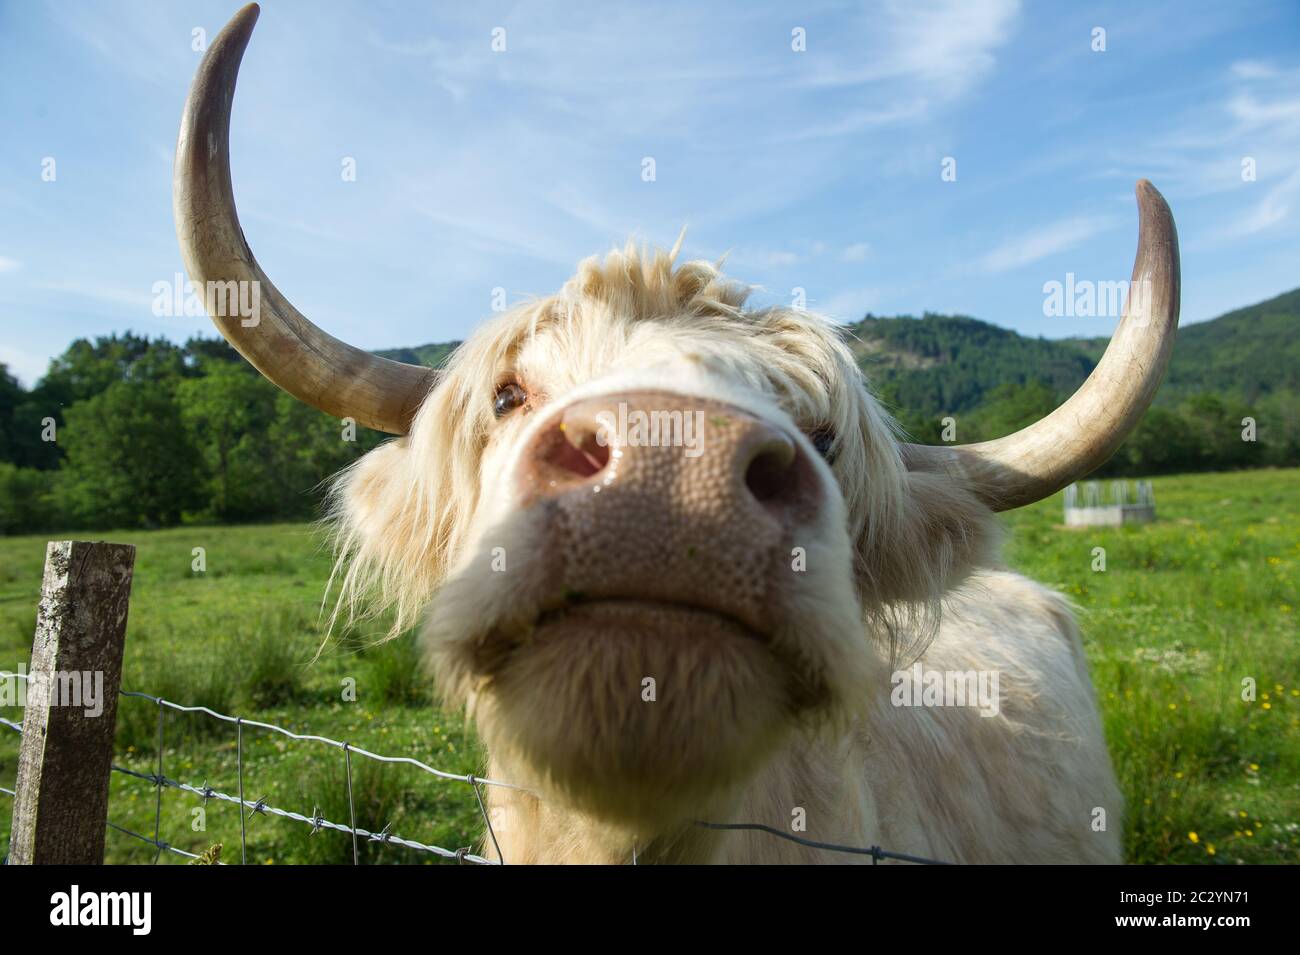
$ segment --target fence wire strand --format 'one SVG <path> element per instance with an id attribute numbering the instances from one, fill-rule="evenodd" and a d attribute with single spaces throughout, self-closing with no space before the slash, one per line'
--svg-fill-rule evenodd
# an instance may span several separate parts
<path id="1" fill-rule="evenodd" d="M 160 704 L 158 711 L 157 768 L 157 776 L 163 779 L 164 737 L 164 709 Z M 162 793 L 162 787 L 158 787 L 156 794 L 155 809 L 154 841 L 159 846 L 153 861 L 156 865 L 162 853 L 162 845 L 160 841 L 161 827 Z"/>
<path id="2" fill-rule="evenodd" d="M 135 832 L 109 820 L 105 824 L 110 828 L 157 847 L 159 854 L 164 850 L 192 860 L 201 859 L 201 856 Z M 226 863 L 217 862 L 218 866 Z"/>
<path id="3" fill-rule="evenodd" d="M 469 783 L 486 823 L 487 815 L 478 783 L 519 790 L 523 787 L 470 775 L 460 775 L 436 769 L 412 757 L 383 756 L 338 740 L 312 734 L 300 734 L 276 725 L 222 714 L 203 706 L 185 706 L 148 694 L 122 690 L 118 696 L 147 699 L 158 706 L 157 760 L 155 773 L 149 774 L 116 765 L 111 766 L 114 772 L 149 782 L 157 788 L 153 839 L 109 821 L 108 826 L 155 847 L 154 864 L 166 850 L 190 858 L 199 857 L 170 845 L 161 838 L 162 792 L 165 787 L 200 795 L 205 801 L 213 799 L 240 805 L 241 862 L 247 863 L 247 822 L 255 814 L 268 815 L 308 824 L 314 833 L 327 829 L 350 834 L 354 864 L 359 866 L 359 839 L 398 846 L 465 863 L 490 865 L 498 863 L 464 849 L 452 850 L 391 834 L 387 825 L 378 833 L 356 826 L 351 759 L 353 753 L 383 763 L 411 765 L 436 778 Z M 268 730 L 296 740 L 315 742 L 342 749 L 345 757 L 350 824 L 337 823 L 326 819 L 316 810 L 309 816 L 267 804 L 264 797 L 252 802 L 245 798 L 243 754 L 243 729 L 246 725 Z M 202 788 L 168 778 L 164 773 L 165 713 L 167 709 L 189 713 L 201 713 L 218 720 L 235 724 L 237 733 L 238 796 L 215 790 L 205 784 Z M 22 725 L 0 716 L 0 723 L 22 735 Z M 0 677 L 30 681 L 30 675 L 0 671 Z M 16 796 L 12 791 L 2 790 L 6 795 Z M 495 833 L 491 837 L 495 846 Z"/>
<path id="4" fill-rule="evenodd" d="M 244 799 L 243 746 L 242 720 L 236 720 L 237 734 L 237 764 L 239 801 L 242 806 Z M 241 863 L 247 865 L 247 849 L 246 818 L 241 810 L 240 815 Z"/>
<path id="5" fill-rule="evenodd" d="M 161 778 L 113 764 L 112 771 L 145 781 L 160 788 L 171 788 L 197 795 L 205 800 L 214 799 L 237 805 L 249 811 L 248 817 L 257 814 L 268 815 L 287 819 L 307 825 L 315 832 L 326 829 L 347 833 L 371 841 L 395 845 L 436 855 L 442 858 L 460 860 L 477 864 L 495 864 L 490 860 L 477 856 L 403 838 L 384 830 L 376 832 L 327 820 L 317 812 L 310 816 L 268 804 L 263 797 L 253 802 L 206 786 L 198 787 L 165 777 Z M 241 818 L 247 818 L 241 810 Z"/>
<path id="6" fill-rule="evenodd" d="M 348 804 L 349 808 L 349 818 L 352 836 L 353 864 L 359 866 L 359 852 L 357 840 L 355 808 L 353 796 L 353 787 L 351 757 L 351 750 L 348 744 L 344 744 L 344 749 Z"/>
<path id="7" fill-rule="evenodd" d="M 695 821 L 696 826 L 712 830 L 729 831 L 760 831 L 807 847 L 850 854 L 871 856 L 874 865 L 884 859 L 889 859 L 927 865 L 947 865 L 948 863 L 916 856 L 888 851 L 878 846 L 862 847 L 847 846 L 808 839 L 760 823 L 714 823 Z"/>
<path id="8" fill-rule="evenodd" d="M 146 699 L 159 706 L 157 772 L 151 775 L 113 764 L 112 771 L 152 783 L 158 789 L 155 805 L 155 835 L 152 839 L 109 821 L 108 826 L 156 847 L 155 864 L 165 850 L 193 859 L 200 857 L 161 841 L 161 796 L 163 788 L 173 788 L 203 797 L 240 805 L 241 862 L 247 863 L 247 821 L 255 814 L 269 815 L 310 825 L 313 834 L 327 828 L 351 835 L 354 865 L 359 865 L 359 839 L 395 845 L 462 862 L 499 866 L 505 863 L 479 784 L 527 792 L 529 788 L 469 774 L 461 775 L 437 769 L 412 757 L 384 756 L 332 738 L 311 734 L 300 734 L 277 725 L 219 713 L 207 707 L 182 705 L 145 693 L 121 690 L 118 696 Z M 470 853 L 468 849 L 451 850 L 392 835 L 387 825 L 378 833 L 357 827 L 353 792 L 352 753 L 378 762 L 411 765 L 436 778 L 467 783 L 472 789 L 497 859 L 493 860 Z M 311 817 L 267 804 L 264 797 L 251 802 L 244 797 L 243 728 L 247 726 L 263 729 L 299 741 L 316 742 L 341 749 L 344 755 L 349 818 L 348 825 L 325 820 L 315 808 Z M 236 724 L 238 795 L 223 793 L 205 785 L 201 788 L 166 777 L 163 772 L 164 709 L 188 713 L 202 713 L 213 719 Z M 952 863 L 886 850 L 878 846 L 863 847 L 842 845 L 807 839 L 761 823 L 716 823 L 696 821 L 695 826 L 716 831 L 753 831 L 766 833 L 810 848 L 872 857 L 872 865 L 886 859 L 925 865 L 946 865 Z M 1 717 L 0 723 L 22 734 L 22 725 Z M 0 671 L 0 678 L 30 679 L 30 675 Z M 0 787 L 0 793 L 16 798 L 14 791 Z M 637 864 L 637 850 L 633 847 L 632 863 Z"/>
<path id="9" fill-rule="evenodd" d="M 143 698 L 180 712 L 200 712 L 222 721 L 272 731 L 296 740 L 317 742 L 341 749 L 347 747 L 351 753 L 383 763 L 400 763 L 414 766 L 429 774 L 442 779 L 470 783 L 470 775 L 455 774 L 434 768 L 412 757 L 384 756 L 338 740 L 313 734 L 300 734 L 276 725 L 222 714 L 201 706 L 185 706 L 140 692 L 120 691 L 121 696 Z M 472 777 L 482 784 L 523 791 L 529 791 L 524 787 L 483 777 Z"/>

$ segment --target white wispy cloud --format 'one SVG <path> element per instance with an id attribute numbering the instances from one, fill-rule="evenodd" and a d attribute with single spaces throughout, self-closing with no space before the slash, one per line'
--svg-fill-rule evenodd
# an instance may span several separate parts
<path id="1" fill-rule="evenodd" d="M 851 110 L 827 121 L 795 127 L 772 138 L 772 142 L 791 143 L 817 139 L 836 138 L 917 120 L 926 115 L 930 103 L 923 97 L 914 97 L 883 108 Z"/>
<path id="2" fill-rule="evenodd" d="M 1227 105 L 1228 114 L 1238 122 L 1240 131 L 1244 132 L 1269 127 L 1294 124 L 1300 121 L 1300 97 L 1265 100 L 1247 92 L 1234 97 Z"/>
<path id="3" fill-rule="evenodd" d="M 1230 70 L 1234 76 L 1244 79 L 1269 79 L 1278 75 L 1278 69 L 1271 64 L 1263 61 L 1253 60 L 1243 60 L 1232 63 Z"/>
<path id="4" fill-rule="evenodd" d="M 1262 232 L 1286 220 L 1295 210 L 1300 199 L 1300 166 L 1295 171 L 1268 190 L 1263 197 L 1244 214 L 1221 233 L 1226 238 L 1238 238 Z"/>
<path id="5" fill-rule="evenodd" d="M 14 272 L 21 268 L 21 264 L 18 260 L 0 255 L 0 273 Z"/>
<path id="6" fill-rule="evenodd" d="M 995 66 L 995 51 L 1011 39 L 1020 7 L 1019 0 L 925 0 L 921 2 L 892 2 L 864 7 L 860 22 L 863 39 L 874 40 L 870 53 L 836 59 L 818 67 L 806 80 L 809 85 L 823 87 L 857 86 L 888 81 L 922 82 L 951 97 L 959 96 Z"/>
<path id="7" fill-rule="evenodd" d="M 793 240 L 786 247 L 772 248 L 748 246 L 734 249 L 728 254 L 728 263 L 733 266 L 737 265 L 779 269 L 803 264 L 822 257 L 828 250 L 827 242 L 820 240 Z"/>
<path id="8" fill-rule="evenodd" d="M 1188 198 L 1202 198 L 1242 192 L 1242 160 L 1253 160 L 1261 182 L 1296 168 L 1296 156 L 1300 148 L 1300 68 L 1276 66 L 1257 61 L 1237 61 L 1223 71 L 1217 84 L 1223 91 L 1204 102 L 1196 102 L 1157 123 L 1143 142 L 1125 145 L 1124 159 L 1109 172 L 1127 177 L 1150 176 L 1166 193 Z M 1206 234 L 1227 237 L 1231 233 L 1220 230 Z"/>
<path id="9" fill-rule="evenodd" d="M 814 302 L 810 304 L 813 309 L 828 317 L 841 322 L 856 322 L 880 300 L 880 289 L 873 287 L 863 287 L 841 290 L 824 302 L 820 303 Z"/>
<path id="10" fill-rule="evenodd" d="M 1024 266 L 1073 247 L 1114 226 L 1116 221 L 1113 217 L 1084 215 L 1065 218 L 1009 239 L 996 246 L 979 260 L 979 269 L 991 273 L 1000 273 Z"/>
<path id="11" fill-rule="evenodd" d="M 169 80 L 168 65 L 179 61 L 197 63 L 196 51 L 192 48 L 193 38 L 189 33 L 172 33 L 158 29 L 154 12 L 146 4 L 124 5 L 111 7 L 83 2 L 47 2 L 43 10 L 62 34 L 92 50 L 103 63 L 116 74 L 164 88 Z M 215 33 L 206 38 L 215 39 Z"/>
<path id="12" fill-rule="evenodd" d="M 135 290 L 118 286 L 98 285 L 80 281 L 43 281 L 32 283 L 31 288 L 39 291 L 56 293 L 62 296 L 72 296 L 95 301 L 105 305 L 120 306 L 140 310 L 145 314 L 152 314 L 153 296 L 151 289 Z"/>

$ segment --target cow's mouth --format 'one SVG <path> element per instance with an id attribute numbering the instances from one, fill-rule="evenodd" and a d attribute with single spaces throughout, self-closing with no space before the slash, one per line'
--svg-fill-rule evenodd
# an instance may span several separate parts
<path id="1" fill-rule="evenodd" d="M 660 825 L 699 811 L 746 778 L 777 747 L 809 707 L 831 696 L 821 669 L 799 659 L 797 635 L 774 620 L 771 629 L 759 629 L 723 611 L 645 598 L 570 597 L 512 627 L 500 624 L 481 639 L 464 639 L 444 644 L 443 672 L 458 668 L 473 688 L 471 705 L 485 742 L 506 772 L 523 785 L 561 794 L 570 804 L 611 821 Z"/>
<path id="2" fill-rule="evenodd" d="M 544 647 L 551 652 L 558 643 L 580 654 L 639 655 L 661 659 L 662 651 L 687 664 L 675 674 L 706 685 L 719 677 L 709 667 L 720 658 L 734 659 L 737 654 L 757 654 L 774 659 L 783 675 L 789 703 L 792 710 L 803 710 L 825 703 L 828 691 L 825 681 L 793 643 L 772 632 L 759 630 L 724 610 L 684 603 L 629 597 L 592 597 L 570 593 L 560 605 L 546 608 L 527 627 L 495 627 L 471 645 L 472 669 L 489 681 L 531 652 Z M 655 673 L 646 673 L 642 679 L 654 679 Z"/>
<path id="3" fill-rule="evenodd" d="M 544 611 L 538 618 L 537 627 L 544 627 L 562 623 L 567 619 L 587 617 L 624 616 L 634 619 L 659 617 L 672 618 L 680 617 L 682 626 L 700 625 L 705 622 L 720 622 L 740 636 L 763 643 L 769 642 L 768 635 L 754 629 L 732 614 L 712 608 L 686 603 L 619 597 L 592 599 L 579 594 L 570 594 L 564 606 Z"/>

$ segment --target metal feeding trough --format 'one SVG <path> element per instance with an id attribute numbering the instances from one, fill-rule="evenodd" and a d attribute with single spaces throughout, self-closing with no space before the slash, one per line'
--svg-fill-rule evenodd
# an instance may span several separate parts
<path id="1" fill-rule="evenodd" d="M 1149 481 L 1136 481 L 1130 494 L 1130 483 L 1123 480 L 1109 481 L 1108 493 L 1103 494 L 1102 481 L 1092 481 L 1069 485 L 1065 490 L 1064 518 L 1066 527 L 1107 526 L 1147 523 L 1155 521 L 1155 506 L 1152 486 Z"/>

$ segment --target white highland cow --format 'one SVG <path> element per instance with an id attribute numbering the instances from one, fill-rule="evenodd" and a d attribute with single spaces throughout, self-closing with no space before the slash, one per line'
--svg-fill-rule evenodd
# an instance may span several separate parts
<path id="1" fill-rule="evenodd" d="M 481 327 L 439 372 L 384 360 L 332 339 L 297 312 L 260 270 L 238 227 L 227 154 L 235 74 L 258 13 L 253 5 L 240 12 L 205 54 L 185 110 L 176 158 L 174 204 L 181 246 L 194 283 L 251 283 L 258 291 L 258 319 L 216 316 L 223 335 L 269 379 L 314 407 L 402 436 L 365 456 L 336 483 L 341 609 L 394 608 L 397 631 L 421 619 L 427 652 L 447 700 L 468 706 L 491 756 L 487 774 L 523 788 L 490 788 L 494 835 L 507 862 L 728 862 L 800 862 L 856 859 L 761 832 L 705 829 L 696 820 L 757 822 L 811 840 L 960 862 L 1119 862 L 1122 810 L 1075 621 L 1064 598 L 1000 567 L 994 513 L 1042 499 L 1106 461 L 1149 405 L 1170 355 L 1179 308 L 1177 235 L 1167 205 L 1149 182 L 1139 182 L 1140 238 L 1133 283 L 1140 286 L 1094 374 L 1063 407 L 1019 433 L 984 444 L 935 448 L 905 444 L 870 393 L 837 328 L 800 310 L 746 310 L 746 288 L 724 280 L 715 265 L 630 248 L 584 262 L 558 295 L 525 305 Z"/>

